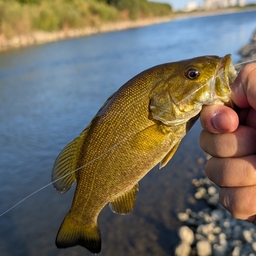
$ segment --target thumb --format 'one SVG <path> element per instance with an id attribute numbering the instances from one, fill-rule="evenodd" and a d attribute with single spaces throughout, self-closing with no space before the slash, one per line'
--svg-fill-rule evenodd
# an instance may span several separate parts
<path id="1" fill-rule="evenodd" d="M 237 114 L 234 110 L 229 107 L 220 105 L 212 105 L 210 106 L 204 106 L 201 112 L 200 117 L 201 124 L 204 130 L 213 133 L 234 132 L 237 128 L 239 123 L 239 119 Z"/>

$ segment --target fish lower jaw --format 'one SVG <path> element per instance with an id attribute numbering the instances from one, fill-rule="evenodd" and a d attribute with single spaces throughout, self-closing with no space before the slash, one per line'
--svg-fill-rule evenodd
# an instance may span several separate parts
<path id="1" fill-rule="evenodd" d="M 231 97 L 230 93 L 225 94 L 222 96 L 221 96 L 216 93 L 215 89 L 213 89 L 209 92 L 211 93 L 206 93 L 200 100 L 200 104 L 205 105 L 231 105 L 230 103 L 231 101 Z"/>
<path id="2" fill-rule="evenodd" d="M 205 102 L 204 101 L 204 105 L 223 105 L 232 106 L 232 104 L 231 100 L 230 95 L 222 96 L 215 95 L 213 98 Z"/>
<path id="3" fill-rule="evenodd" d="M 168 126 L 173 126 L 173 127 L 186 124 L 190 119 L 196 116 L 200 112 L 202 108 L 202 104 L 199 104 L 201 105 L 188 112 L 182 112 L 182 111 L 178 114 L 176 116 L 173 120 L 169 120 L 164 122 L 163 123 Z"/>
<path id="4" fill-rule="evenodd" d="M 222 105 L 226 105 L 231 106 L 232 104 L 231 98 L 228 96 L 222 96 L 224 97 L 220 97 L 217 99 L 215 104 Z"/>
<path id="5" fill-rule="evenodd" d="M 178 119 L 171 121 L 169 121 L 165 123 L 164 124 L 168 126 L 178 126 L 183 124 L 187 122 L 187 120 L 183 118 L 182 119 Z"/>

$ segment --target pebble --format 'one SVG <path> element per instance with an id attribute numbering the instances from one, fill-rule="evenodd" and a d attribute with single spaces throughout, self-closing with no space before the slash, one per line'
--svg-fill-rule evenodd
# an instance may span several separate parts
<path id="1" fill-rule="evenodd" d="M 182 243 L 186 243 L 190 245 L 193 243 L 194 239 L 194 233 L 190 228 L 186 226 L 182 226 L 179 230 L 179 236 L 182 242 Z"/>
<path id="2" fill-rule="evenodd" d="M 214 234 L 210 233 L 207 235 L 207 239 L 211 244 L 215 244 L 217 240 L 217 238 Z"/>
<path id="3" fill-rule="evenodd" d="M 185 212 L 180 212 L 182 213 L 178 213 L 177 218 L 178 216 L 179 221 L 183 222 L 188 221 L 189 217 L 189 214 Z"/>
<path id="4" fill-rule="evenodd" d="M 216 194 L 212 196 L 207 199 L 207 203 L 210 205 L 215 206 L 217 206 L 219 202 L 219 196 L 220 195 Z"/>
<path id="5" fill-rule="evenodd" d="M 241 247 L 239 246 L 235 246 L 235 247 L 232 252 L 232 256 L 240 256 L 241 255 L 240 251 L 241 253 Z"/>
<path id="6" fill-rule="evenodd" d="M 199 256 L 208 256 L 212 255 L 212 251 L 211 244 L 208 242 L 210 241 L 204 240 L 197 242 L 196 246 L 197 254 Z"/>
<path id="7" fill-rule="evenodd" d="M 208 192 L 209 196 L 214 196 L 217 192 L 217 191 L 216 187 L 212 186 L 211 185 L 208 189 Z"/>
<path id="8" fill-rule="evenodd" d="M 199 187 L 196 193 L 195 194 L 195 198 L 198 199 L 203 199 L 206 194 L 206 189 L 202 187 Z"/>
<path id="9" fill-rule="evenodd" d="M 216 244 L 214 244 L 213 247 L 213 255 L 218 256 L 226 256 L 227 254 L 227 245 L 225 244 L 220 244 L 222 245 Z"/>
<path id="10" fill-rule="evenodd" d="M 197 233 L 201 234 L 206 235 L 210 233 L 212 233 L 214 226 L 214 224 L 212 223 L 207 224 L 199 225 L 196 231 L 197 231 Z"/>
<path id="11" fill-rule="evenodd" d="M 244 240 L 249 243 L 252 243 L 253 241 L 252 236 L 252 232 L 251 234 L 250 230 L 244 230 L 243 233 Z"/>
<path id="12" fill-rule="evenodd" d="M 224 215 L 222 210 L 218 209 L 214 209 L 211 213 L 212 218 L 214 221 L 218 221 L 222 220 Z"/>
<path id="13" fill-rule="evenodd" d="M 189 244 L 182 242 L 176 247 L 175 252 L 175 256 L 189 256 L 190 254 L 191 248 Z"/>
<path id="14" fill-rule="evenodd" d="M 199 164 L 203 164 L 205 160 L 203 159 L 205 158 L 201 157 L 197 159 L 197 163 Z"/>

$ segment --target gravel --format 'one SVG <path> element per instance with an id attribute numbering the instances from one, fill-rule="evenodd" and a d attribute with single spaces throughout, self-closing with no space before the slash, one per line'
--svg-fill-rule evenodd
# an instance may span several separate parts
<path id="1" fill-rule="evenodd" d="M 218 189 L 208 178 L 192 179 L 192 184 L 196 187 L 195 197 L 198 200 L 206 200 L 208 207 L 198 212 L 193 212 L 190 208 L 185 211 L 177 214 L 177 218 L 184 224 L 180 229 L 178 233 L 180 240 L 180 244 L 176 247 L 175 256 L 198 255 L 206 256 L 209 255 L 219 256 L 224 255 L 240 256 L 244 255 L 256 256 L 256 230 L 254 225 L 245 221 L 240 220 L 233 218 L 229 212 L 221 206 L 218 200 Z M 198 198 L 199 193 L 200 197 Z"/>

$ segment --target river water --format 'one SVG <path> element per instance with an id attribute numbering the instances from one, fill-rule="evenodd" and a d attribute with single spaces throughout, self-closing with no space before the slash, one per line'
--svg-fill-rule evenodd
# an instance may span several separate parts
<path id="1" fill-rule="evenodd" d="M 44 186 L 45 188 L 0 218 L 0 256 L 91 255 L 82 247 L 60 250 L 55 247 L 55 236 L 65 214 L 69 209 L 73 196 L 74 188 L 65 195 L 59 195 L 50 184 L 51 169 L 57 155 L 66 144 L 72 140 L 83 130 L 106 99 L 110 95 L 129 79 L 143 70 L 158 64 L 203 55 L 212 54 L 222 56 L 231 52 L 235 63 L 240 59 L 237 52 L 249 39 L 256 27 L 256 11 L 213 16 L 183 19 L 156 25 L 45 44 L 0 53 L 0 158 L 0 214 L 25 197 Z M 163 169 L 154 168 L 141 182 L 134 211 L 126 216 L 114 215 L 108 207 L 104 207 L 99 219 L 103 242 L 101 256 L 128 255 L 172 255 L 174 246 L 178 243 L 176 232 L 180 224 L 175 217 L 177 212 L 190 207 L 197 209 L 203 206 L 202 203 L 193 205 L 191 179 L 203 175 L 204 164 L 198 164 L 198 158 L 204 158 L 204 154 L 199 148 L 198 139 L 201 128 L 198 122 L 183 141 L 172 161 Z"/>

